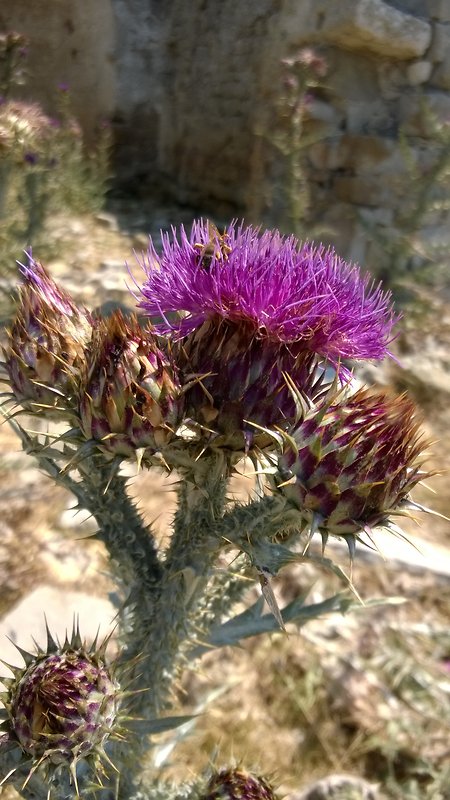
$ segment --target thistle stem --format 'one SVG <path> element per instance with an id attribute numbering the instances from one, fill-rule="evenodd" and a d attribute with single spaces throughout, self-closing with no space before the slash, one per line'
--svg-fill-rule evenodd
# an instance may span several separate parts
<path id="1" fill-rule="evenodd" d="M 132 686 L 150 690 L 136 694 L 131 705 L 131 713 L 141 718 L 157 718 L 161 711 L 169 707 L 174 679 L 192 640 L 197 634 L 191 629 L 195 612 L 205 595 L 213 564 L 221 547 L 221 540 L 215 533 L 215 528 L 223 513 L 226 500 L 226 468 L 222 455 L 201 459 L 194 472 L 180 482 L 178 493 L 179 504 L 174 520 L 172 537 L 163 566 L 155 612 L 151 618 L 136 605 L 133 622 L 135 655 L 142 654 L 137 677 Z M 121 797 L 126 798 L 134 794 L 142 776 L 142 753 L 138 743 L 132 754 L 133 764 L 131 769 L 129 750 L 124 782 L 121 779 Z M 142 613 L 147 615 L 142 621 Z"/>

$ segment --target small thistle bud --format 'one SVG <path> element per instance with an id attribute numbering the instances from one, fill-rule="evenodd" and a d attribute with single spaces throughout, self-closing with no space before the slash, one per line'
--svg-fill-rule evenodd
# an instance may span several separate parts
<path id="1" fill-rule="evenodd" d="M 19 164 L 23 162 L 24 155 L 27 151 L 35 150 L 42 153 L 46 143 L 52 131 L 52 124 L 50 118 L 45 115 L 41 107 L 35 103 L 30 103 L 18 100 L 8 100 L 0 105 L 0 138 L 2 154 L 7 156 Z"/>
<path id="2" fill-rule="evenodd" d="M 158 348 L 156 339 L 150 330 L 143 330 L 134 316 L 127 320 L 120 311 L 116 311 L 109 318 L 100 320 L 96 326 L 87 358 L 85 373 L 80 390 L 80 408 L 79 413 L 82 431 L 86 438 L 96 440 L 104 452 L 125 457 L 132 457 L 138 448 L 149 448 L 154 451 L 161 449 L 172 437 L 179 417 L 181 401 L 180 391 L 175 369 L 168 357 Z"/>
<path id="3" fill-rule="evenodd" d="M 78 373 L 86 347 L 92 333 L 92 322 L 88 312 L 78 307 L 69 295 L 57 286 L 42 266 L 29 256 L 29 265 L 22 270 L 25 280 L 20 289 L 19 303 L 16 317 L 7 335 L 7 344 L 4 349 L 5 365 L 14 397 L 26 410 L 52 416 L 73 410 L 73 397 Z"/>
<path id="4" fill-rule="evenodd" d="M 233 769 L 230 768 L 221 770 L 212 776 L 201 800 L 275 800 L 275 794 L 269 785 L 262 777 L 256 776 L 239 769 Z"/>
<path id="5" fill-rule="evenodd" d="M 63 765 L 67 766 L 76 785 L 76 765 L 82 759 L 87 759 L 97 772 L 102 771 L 102 759 L 108 760 L 103 748 L 109 737 L 119 735 L 118 712 L 121 692 L 112 667 L 107 666 L 105 659 L 106 641 L 96 651 L 95 644 L 88 648 L 81 640 L 77 630 L 61 648 L 48 634 L 48 648 L 33 655 L 20 650 L 27 665 L 23 668 L 14 668 L 14 678 L 3 680 L 8 689 L 1 694 L 4 705 L 3 721 L 10 746 L 14 744 L 20 748 L 25 759 L 31 757 L 31 771 L 42 764 L 48 770 Z"/>
<path id="6" fill-rule="evenodd" d="M 323 535 L 332 534 L 352 539 L 363 530 L 370 533 L 371 528 L 388 523 L 390 514 L 401 513 L 407 505 L 409 492 L 424 477 L 417 459 L 425 445 L 420 434 L 413 404 L 405 396 L 393 397 L 383 393 L 361 389 L 352 396 L 343 399 L 336 396 L 330 403 L 309 412 L 286 441 L 284 454 L 279 461 L 280 473 L 277 480 L 280 491 L 298 507 L 311 527 L 311 532 L 320 531 Z"/>

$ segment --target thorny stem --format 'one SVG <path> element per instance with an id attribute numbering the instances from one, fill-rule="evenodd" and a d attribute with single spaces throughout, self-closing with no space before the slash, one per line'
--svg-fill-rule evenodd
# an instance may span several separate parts
<path id="1" fill-rule="evenodd" d="M 210 576 L 211 568 L 221 546 L 220 539 L 214 534 L 217 523 L 223 513 L 226 486 L 222 459 L 220 455 L 201 460 L 194 481 L 181 479 L 178 491 L 178 508 L 175 516 L 171 541 L 163 567 L 156 612 L 151 622 L 144 650 L 147 656 L 143 667 L 151 678 L 152 687 L 151 712 L 155 717 L 167 704 L 173 675 L 176 670 L 183 646 L 191 636 L 189 620 L 202 596 Z"/>
<path id="2" fill-rule="evenodd" d="M 226 470 L 221 454 L 202 459 L 196 467 L 195 474 L 187 475 L 180 483 L 178 493 L 179 505 L 175 516 L 171 541 L 163 567 L 155 613 L 145 626 L 134 625 L 136 654 L 140 651 L 144 656 L 139 666 L 138 685 L 150 687 L 150 691 L 135 696 L 131 709 L 134 715 L 155 718 L 170 705 L 174 679 L 192 640 L 195 636 L 192 625 L 196 609 L 203 599 L 213 564 L 221 546 L 220 538 L 215 533 L 215 528 L 223 512 L 226 499 Z M 142 750 L 138 746 L 132 754 L 133 766 L 128 752 L 127 768 L 121 780 L 121 797 L 125 798 L 133 796 L 142 777 Z"/>

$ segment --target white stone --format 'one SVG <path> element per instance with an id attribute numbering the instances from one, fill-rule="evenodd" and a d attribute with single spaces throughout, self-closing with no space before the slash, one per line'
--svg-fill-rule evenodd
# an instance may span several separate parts
<path id="1" fill-rule="evenodd" d="M 449 0 L 427 0 L 427 10 L 431 18 L 438 20 L 442 22 L 450 22 L 450 4 Z"/>
<path id="2" fill-rule="evenodd" d="M 420 85 L 427 82 L 430 78 L 433 67 L 432 62 L 424 60 L 419 60 L 410 64 L 407 69 L 407 76 L 409 84 L 413 86 Z"/>
<path id="3" fill-rule="evenodd" d="M 431 37 L 431 25 L 425 21 L 396 9 L 381 0 L 347 0 L 347 2 L 323 3 L 324 18 L 320 28 L 320 35 L 329 41 L 345 48 L 370 51 L 377 54 L 398 59 L 407 59 L 421 57 L 430 45 Z"/>
<path id="4" fill-rule="evenodd" d="M 427 53 L 427 58 L 431 60 L 434 63 L 439 63 L 446 60 L 450 45 L 450 29 L 447 24 L 435 23 L 433 27 L 432 39 L 430 47 Z"/>
<path id="5" fill-rule="evenodd" d="M 9 613 L 0 621 L 0 658 L 9 663 L 20 666 L 22 662 L 20 655 L 8 638 L 22 647 L 33 652 L 34 648 L 33 639 L 42 647 L 46 646 L 45 616 L 52 635 L 64 640 L 66 632 L 71 632 L 74 619 L 78 619 L 82 638 L 92 641 L 100 627 L 100 637 L 104 637 L 111 631 L 117 611 L 108 600 L 77 592 L 73 592 L 49 586 L 41 586 L 27 596 Z"/>

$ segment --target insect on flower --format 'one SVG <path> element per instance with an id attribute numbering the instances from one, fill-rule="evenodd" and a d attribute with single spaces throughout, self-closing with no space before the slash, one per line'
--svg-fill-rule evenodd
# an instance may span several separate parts
<path id="1" fill-rule="evenodd" d="M 226 228 L 221 234 L 216 226 L 212 222 L 208 221 L 207 225 L 208 229 L 208 240 L 205 245 L 199 242 L 194 244 L 194 247 L 199 250 L 199 256 L 198 265 L 209 271 L 214 258 L 218 260 L 227 260 L 228 255 L 231 251 L 230 247 L 226 242 L 229 238 Z"/>
<path id="2" fill-rule="evenodd" d="M 286 629 L 284 623 L 277 601 L 270 582 L 270 578 L 273 577 L 271 572 L 265 567 L 263 566 L 258 568 L 258 573 L 262 594 L 273 615 L 278 623 L 281 630 L 286 633 Z"/>

